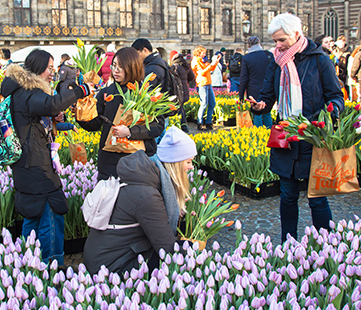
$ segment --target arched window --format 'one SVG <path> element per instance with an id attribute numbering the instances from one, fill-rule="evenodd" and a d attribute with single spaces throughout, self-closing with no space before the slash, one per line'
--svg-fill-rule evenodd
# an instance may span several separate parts
<path id="1" fill-rule="evenodd" d="M 333 9 L 331 9 L 327 11 L 324 17 L 324 34 L 327 36 L 331 36 L 335 39 L 337 38 L 338 34 L 338 18 L 335 10 Z"/>

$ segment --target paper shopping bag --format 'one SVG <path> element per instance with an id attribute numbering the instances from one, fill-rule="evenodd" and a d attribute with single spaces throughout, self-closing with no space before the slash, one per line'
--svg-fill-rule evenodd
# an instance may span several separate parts
<path id="1" fill-rule="evenodd" d="M 69 150 L 72 162 L 74 163 L 76 161 L 81 162 L 84 164 L 86 164 L 87 160 L 87 155 L 84 143 L 82 142 L 80 143 L 73 144 L 69 143 Z"/>
<path id="2" fill-rule="evenodd" d="M 236 118 L 237 128 L 248 127 L 252 127 L 253 125 L 252 120 L 250 114 L 248 110 L 244 111 L 237 111 L 236 116 Z"/>
<path id="3" fill-rule="evenodd" d="M 104 151 L 115 152 L 133 153 L 139 150 L 145 150 L 145 145 L 143 140 L 130 140 L 126 138 L 118 138 L 114 137 L 112 129 L 110 129 L 109 133 L 106 140 L 105 145 L 103 148 Z M 122 105 L 120 105 L 117 112 L 113 122 L 116 125 L 121 125 L 130 126 L 133 121 L 133 117 L 132 110 L 128 110 L 123 116 L 124 109 Z M 143 116 L 137 123 L 137 125 L 141 125 L 145 124 L 145 119 Z"/>
<path id="4" fill-rule="evenodd" d="M 79 121 L 89 121 L 97 117 L 98 116 L 97 109 L 97 101 L 93 96 L 93 94 L 78 100 L 76 104 L 76 120 Z"/>
<path id="5" fill-rule="evenodd" d="M 101 79 L 97 73 L 96 74 L 94 70 L 91 70 L 83 75 L 84 82 L 87 83 L 92 83 L 96 85 L 99 84 L 99 83 Z"/>
<path id="6" fill-rule="evenodd" d="M 357 168 L 355 146 L 349 148 L 334 151 L 330 151 L 325 148 L 319 148 L 313 147 L 308 190 L 308 197 L 311 198 L 342 194 L 360 190 L 357 178 Z"/>

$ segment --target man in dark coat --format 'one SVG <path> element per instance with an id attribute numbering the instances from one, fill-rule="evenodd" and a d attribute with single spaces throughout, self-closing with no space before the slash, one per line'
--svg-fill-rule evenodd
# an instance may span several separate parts
<path id="1" fill-rule="evenodd" d="M 251 36 L 248 40 L 248 50 L 247 54 L 243 57 L 242 62 L 242 67 L 239 90 L 239 97 L 242 101 L 246 90 L 246 97 L 251 96 L 257 100 L 260 92 L 267 69 L 269 62 L 273 59 L 273 55 L 269 51 L 264 51 L 260 43 L 260 39 L 255 36 Z M 254 125 L 258 127 L 265 125 L 269 129 L 272 125 L 272 119 L 270 113 L 267 113 L 262 115 L 254 115 Z"/>
<path id="2" fill-rule="evenodd" d="M 179 114 L 181 115 L 181 127 L 184 132 L 190 132 L 186 123 L 186 116 L 184 108 L 184 103 L 189 100 L 189 82 L 193 81 L 195 77 L 193 71 L 190 67 L 186 60 L 184 59 L 183 55 L 175 51 L 170 51 L 170 62 L 176 73 L 177 73 L 181 80 L 183 88 L 183 102 L 180 102 Z"/>
<path id="3" fill-rule="evenodd" d="M 238 91 L 239 91 L 240 79 L 242 64 L 242 48 L 238 47 L 237 46 L 235 53 L 231 58 L 229 62 L 229 68 L 231 85 L 230 90 L 231 92 Z"/>
<path id="4" fill-rule="evenodd" d="M 157 85 L 161 85 L 162 92 L 168 91 L 168 88 L 166 84 L 166 69 L 168 65 L 162 58 L 158 51 L 152 53 L 153 48 L 150 42 L 146 39 L 141 38 L 133 41 L 132 47 L 136 49 L 143 60 L 144 65 L 145 75 L 146 76 L 151 73 L 156 73 L 156 78 L 152 81 L 150 81 L 151 87 L 155 88 Z"/>
<path id="5" fill-rule="evenodd" d="M 278 106 L 279 118 L 285 119 L 292 116 L 300 107 L 303 115 L 311 121 L 316 120 L 320 111 L 332 102 L 334 107 L 333 116 L 338 117 L 339 113 L 343 111 L 344 105 L 343 97 L 333 64 L 323 51 L 321 46 L 317 46 L 313 41 L 309 40 L 303 36 L 301 20 L 296 16 L 285 13 L 276 16 L 269 26 L 269 32 L 276 44 L 275 59 L 270 62 L 258 100 L 250 100 L 255 114 L 269 113 L 276 101 L 280 102 L 280 82 L 282 70 L 278 63 L 286 62 L 284 67 L 295 66 L 298 76 L 290 75 L 291 81 L 285 81 L 291 84 L 293 79 L 299 79 L 298 85 L 302 98 L 291 97 L 293 93 L 283 93 L 281 100 L 285 97 L 295 99 L 291 103 L 290 109 L 286 106 L 289 102 Z M 309 179 L 312 153 L 312 145 L 304 141 L 290 143 L 290 149 L 276 148 L 271 149 L 270 167 L 273 172 L 279 175 L 281 184 L 280 207 L 282 235 L 282 241 L 286 240 L 287 234 L 291 234 L 297 240 L 299 185 L 299 179 Z M 329 222 L 333 217 L 326 197 L 309 198 L 313 224 L 317 230 L 321 228 L 330 229 Z M 290 26 L 286 32 L 284 24 Z M 286 91 L 291 88 L 282 88 Z M 294 103 L 301 102 L 299 106 Z M 297 86 L 293 84 L 293 90 Z"/>

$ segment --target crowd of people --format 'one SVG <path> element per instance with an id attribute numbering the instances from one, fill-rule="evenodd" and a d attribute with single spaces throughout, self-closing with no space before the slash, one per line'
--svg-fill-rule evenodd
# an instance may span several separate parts
<path id="1" fill-rule="evenodd" d="M 272 127 L 270 112 L 275 105 L 278 113 L 277 122 L 301 113 L 313 121 L 326 104 L 333 103 L 335 118 L 344 108 L 344 99 L 352 97 L 354 81 L 358 83 L 357 99 L 360 103 L 361 61 L 360 46 L 351 53 L 342 35 L 334 42 L 332 38 L 322 35 L 314 41 L 303 36 L 301 20 L 296 16 L 287 13 L 277 15 L 271 22 L 268 29 L 276 46 L 270 51 L 264 50 L 258 37 L 252 35 L 247 42 L 248 50 L 243 54 L 242 48 L 237 48 L 227 64 L 225 57 L 227 48 L 223 47 L 211 59 L 207 59 L 207 48 L 201 45 L 193 49 L 193 59 L 174 50 L 169 54 L 169 62 L 164 60 L 159 52 L 153 48 L 149 40 L 142 38 L 135 40 L 131 46 L 117 50 L 113 44 L 109 45 L 105 54 L 106 60 L 99 73 L 104 84 L 96 95 L 98 116 L 94 120 L 77 122 L 87 131 L 101 131 L 98 159 L 98 180 L 105 180 L 112 176 L 121 178 L 128 185 L 120 189 L 109 224 L 115 228 L 102 231 L 91 229 L 85 248 L 84 261 L 91 273 L 96 273 L 104 263 L 110 271 L 122 273 L 136 267 L 138 254 L 142 254 L 154 268 L 159 261 L 158 252 L 160 248 L 172 251 L 178 219 L 185 213 L 185 200 L 189 195 L 188 171 L 193 168 L 192 161 L 197 153 L 194 142 L 189 138 L 184 105 L 189 99 L 189 83 L 195 80 L 200 100 L 197 122 L 197 130 L 213 129 L 212 118 L 216 102 L 213 87 L 223 87 L 229 71 L 229 91 L 239 91 L 239 99 L 249 98 L 255 126 Z M 57 258 L 62 265 L 64 228 L 63 214 L 67 212 L 67 203 L 61 187 L 60 179 L 53 167 L 48 146 L 53 140 L 51 127 L 54 122 L 41 120 L 54 118 L 62 123 L 62 111 L 93 91 L 94 84 L 84 82 L 82 74 L 67 54 L 63 55 L 57 71 L 51 54 L 41 50 L 34 50 L 27 56 L 23 67 L 11 64 L 10 53 L 2 49 L 1 64 L 6 73 L 0 92 L 5 97 L 12 95 L 11 108 L 12 118 L 23 147 L 22 158 L 12 166 L 16 191 L 15 202 L 16 209 L 24 218 L 23 233 L 26 238 L 34 228 L 41 242 L 44 262 Z M 149 124 L 150 130 L 144 125 L 127 126 L 111 124 L 123 102 L 122 96 L 115 96 L 109 101 L 104 99 L 111 95 L 119 95 L 117 86 L 126 92 L 128 83 L 141 83 L 145 76 L 151 73 L 157 74 L 150 82 L 151 89 L 159 85 L 163 91 L 169 89 L 169 68 L 182 80 L 183 100 L 179 104 L 178 112 L 181 116 L 182 130 L 172 126 L 166 131 L 168 120 L 164 115 Z M 302 142 L 291 142 L 291 149 L 271 149 L 271 170 L 280 176 L 281 186 L 280 208 L 282 236 L 285 241 L 288 233 L 297 239 L 299 179 L 308 179 L 312 152 L 312 145 Z M 145 150 L 132 153 L 104 151 L 103 147 L 110 130 L 116 138 L 144 141 Z M 332 214 L 326 197 L 308 199 L 315 228 L 328 228 Z M 56 73 L 59 83 L 54 94 L 50 86 Z"/>

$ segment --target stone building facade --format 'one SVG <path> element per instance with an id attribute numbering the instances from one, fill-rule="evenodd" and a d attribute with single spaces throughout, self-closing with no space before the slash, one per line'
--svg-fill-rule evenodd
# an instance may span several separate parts
<path id="1" fill-rule="evenodd" d="M 150 40 L 154 48 L 158 49 L 166 59 L 172 49 L 189 53 L 200 43 L 209 49 L 209 57 L 223 46 L 227 48 L 226 61 L 236 48 L 245 46 L 245 39 L 250 35 L 259 36 L 265 47 L 270 48 L 273 44 L 267 30 L 269 22 L 275 15 L 288 11 L 298 15 L 303 21 L 305 34 L 312 39 L 321 32 L 319 3 L 326 2 L 321 0 L 132 0 L 0 0 L 0 45 L 8 47 L 13 51 L 31 45 L 45 45 L 72 44 L 78 36 L 87 43 L 98 44 L 103 47 L 112 42 L 118 47 L 129 46 L 136 38 L 143 37 Z M 245 19 L 250 21 L 250 30 L 248 34 L 244 33 L 242 23 Z M 339 21 L 343 15 L 339 13 Z"/>
<path id="2" fill-rule="evenodd" d="M 361 33 L 360 29 L 361 23 L 361 0 L 347 0 L 343 1 L 335 0 L 318 0 L 318 15 L 319 17 L 316 30 L 320 34 L 324 34 L 332 36 L 336 39 L 341 35 L 345 36 L 349 45 L 353 48 L 358 45 L 361 39 Z"/>

